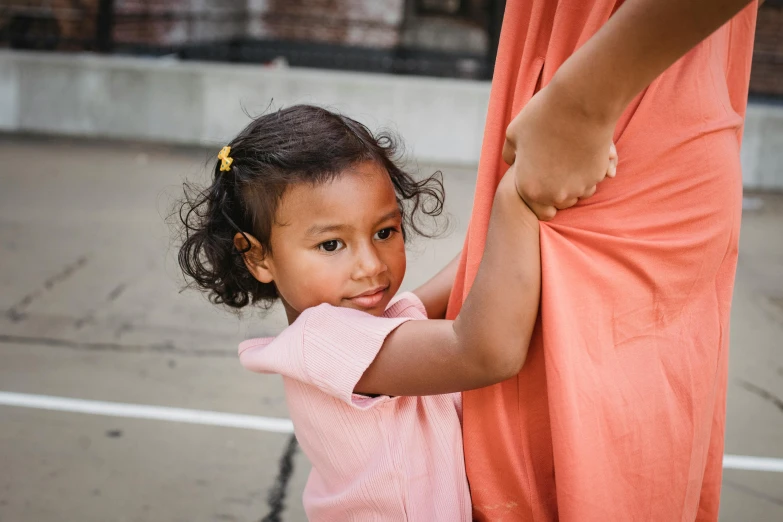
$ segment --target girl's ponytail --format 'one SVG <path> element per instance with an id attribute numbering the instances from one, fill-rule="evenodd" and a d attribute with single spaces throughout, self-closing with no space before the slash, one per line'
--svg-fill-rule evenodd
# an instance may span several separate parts
<path id="1" fill-rule="evenodd" d="M 227 171 L 220 171 L 220 162 L 215 163 L 213 183 L 202 191 L 188 183 L 184 183 L 184 197 L 179 205 L 179 217 L 181 224 L 181 244 L 178 256 L 179 265 L 186 277 L 190 278 L 189 286 L 196 286 L 207 293 L 211 302 L 237 309 L 260 302 L 267 309 L 278 296 L 274 283 L 262 283 L 256 280 L 245 266 L 243 255 L 247 250 L 239 252 L 234 243 L 234 236 L 238 233 L 244 235 L 249 246 L 245 230 L 253 230 L 248 225 L 241 199 L 242 192 L 239 168 L 236 164 Z"/>

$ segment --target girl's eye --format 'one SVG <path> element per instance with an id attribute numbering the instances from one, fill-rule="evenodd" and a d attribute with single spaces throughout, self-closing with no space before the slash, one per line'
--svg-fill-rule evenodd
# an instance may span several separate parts
<path id="1" fill-rule="evenodd" d="M 323 251 L 330 252 L 334 252 L 338 250 L 342 245 L 342 241 L 338 240 L 329 240 L 318 245 L 318 248 Z"/>
<path id="2" fill-rule="evenodd" d="M 396 231 L 393 227 L 389 227 L 381 230 L 376 233 L 376 238 L 380 240 L 385 240 L 391 237 L 394 232 Z"/>

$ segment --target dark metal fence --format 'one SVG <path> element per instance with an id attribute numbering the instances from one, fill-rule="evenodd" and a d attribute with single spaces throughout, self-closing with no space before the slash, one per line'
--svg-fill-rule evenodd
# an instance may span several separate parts
<path id="1" fill-rule="evenodd" d="M 235 5 L 239 2 L 214 2 L 215 8 L 194 10 L 175 2 L 159 2 L 151 7 L 141 2 L 116 2 L 112 0 L 68 0 L 40 1 L 4 0 L 0 8 L 0 47 L 54 51 L 81 51 L 151 56 L 173 56 L 187 60 L 210 60 L 249 63 L 265 63 L 277 60 L 295 66 L 416 75 L 486 79 L 491 78 L 505 0 L 408 0 L 394 22 L 343 14 L 309 13 L 302 9 L 292 12 L 250 12 L 247 7 L 225 8 L 225 4 Z M 419 34 L 425 34 L 430 22 L 450 26 L 451 40 L 459 42 L 461 28 L 480 41 L 481 45 L 441 45 L 438 41 L 423 43 L 407 36 L 415 23 L 420 26 Z"/>

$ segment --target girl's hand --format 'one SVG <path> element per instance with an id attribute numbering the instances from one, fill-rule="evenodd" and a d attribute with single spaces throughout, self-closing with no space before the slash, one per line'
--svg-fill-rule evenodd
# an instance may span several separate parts
<path id="1" fill-rule="evenodd" d="M 617 152 L 612 140 L 615 122 L 598 118 L 588 113 L 576 103 L 555 83 L 551 83 L 535 95 L 508 126 L 502 156 L 514 172 L 517 191 L 521 197 L 535 213 L 540 220 L 552 220 L 558 211 L 573 206 L 581 199 L 593 195 L 599 182 L 616 174 Z"/>

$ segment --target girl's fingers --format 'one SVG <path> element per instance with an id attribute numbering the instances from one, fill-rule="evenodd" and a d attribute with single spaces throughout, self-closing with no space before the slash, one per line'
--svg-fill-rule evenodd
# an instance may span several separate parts
<path id="1" fill-rule="evenodd" d="M 579 200 L 580 199 L 575 197 L 567 200 L 559 204 L 555 205 L 556 210 L 563 210 L 571 207 L 577 204 Z"/>
<path id="2" fill-rule="evenodd" d="M 513 164 L 515 160 L 515 149 L 513 145 L 507 140 L 506 140 L 503 147 L 502 153 L 502 157 L 505 163 L 509 165 L 509 166 Z"/>
<path id="3" fill-rule="evenodd" d="M 585 191 L 585 193 L 578 199 L 585 199 L 590 197 L 594 195 L 597 189 L 597 185 L 595 185 Z"/>
<path id="4" fill-rule="evenodd" d="M 614 143 L 610 144 L 609 159 L 609 163 L 606 174 L 606 177 L 613 178 L 616 176 L 616 172 L 617 166 L 619 159 L 616 147 Z"/>
<path id="5" fill-rule="evenodd" d="M 528 203 L 528 205 L 533 212 L 535 213 L 539 220 L 544 221 L 548 221 L 554 218 L 558 210 L 553 206 L 537 204 L 538 203 Z"/>

